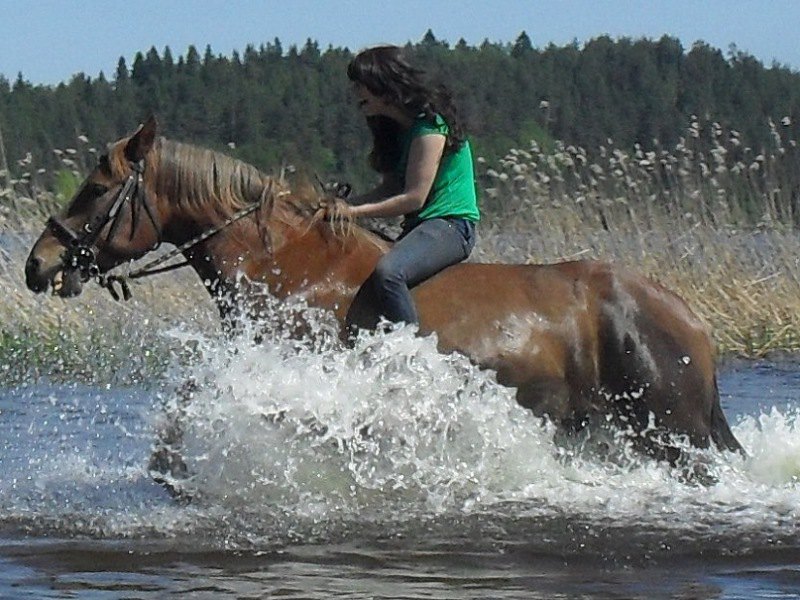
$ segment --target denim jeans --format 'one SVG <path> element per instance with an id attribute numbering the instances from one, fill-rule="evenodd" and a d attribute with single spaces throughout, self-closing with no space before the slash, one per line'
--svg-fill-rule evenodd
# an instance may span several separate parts
<path id="1" fill-rule="evenodd" d="M 434 275 L 446 267 L 465 260 L 473 249 L 476 239 L 474 222 L 458 218 L 434 218 L 424 220 L 402 235 L 389 252 L 380 259 L 367 284 L 372 286 L 378 303 L 378 313 L 393 322 L 418 323 L 418 315 L 409 289 Z"/>

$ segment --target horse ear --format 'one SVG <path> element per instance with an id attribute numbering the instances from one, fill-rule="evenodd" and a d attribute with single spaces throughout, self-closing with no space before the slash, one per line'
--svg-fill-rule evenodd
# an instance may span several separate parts
<path id="1" fill-rule="evenodd" d="M 136 132 L 131 137 L 127 143 L 124 152 L 127 159 L 131 162 L 138 162 L 143 159 L 153 146 L 155 140 L 157 129 L 157 122 L 154 116 L 151 115 L 144 124 L 142 124 Z"/>

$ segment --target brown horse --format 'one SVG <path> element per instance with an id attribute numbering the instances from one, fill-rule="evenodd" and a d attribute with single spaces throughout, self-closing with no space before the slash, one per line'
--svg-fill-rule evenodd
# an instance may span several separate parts
<path id="1" fill-rule="evenodd" d="M 607 419 L 629 432 L 640 448 L 656 456 L 673 460 L 678 456 L 666 440 L 671 434 L 685 435 L 692 444 L 705 448 L 711 439 L 721 449 L 741 451 L 720 407 L 713 347 L 705 326 L 681 299 L 658 284 L 604 262 L 576 261 L 549 265 L 462 264 L 447 269 L 414 288 L 422 335 L 435 332 L 441 352 L 462 352 L 478 365 L 495 370 L 499 383 L 516 388 L 518 403 L 570 430 Z M 182 251 L 225 314 L 231 306 L 226 300 L 232 292 L 247 298 L 242 280 L 263 283 L 276 298 L 303 297 L 309 304 L 331 310 L 342 325 L 374 326 L 368 296 L 356 294 L 389 244 L 358 226 L 333 223 L 319 218 L 319 197 L 301 196 L 244 163 L 205 149 L 157 138 L 155 121 L 151 119 L 131 136 L 111 144 L 62 216 L 50 220 L 26 262 L 26 285 L 37 293 L 51 287 L 62 296 L 79 294 L 82 283 L 151 250 L 162 242 L 190 246 Z M 255 208 L 243 218 L 229 218 L 246 205 Z"/>

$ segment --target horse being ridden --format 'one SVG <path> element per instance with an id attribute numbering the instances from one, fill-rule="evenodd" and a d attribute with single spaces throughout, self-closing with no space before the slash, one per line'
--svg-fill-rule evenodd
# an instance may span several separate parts
<path id="1" fill-rule="evenodd" d="M 499 383 L 516 388 L 518 403 L 570 430 L 607 416 L 624 429 L 632 429 L 634 442 L 647 453 L 674 461 L 678 454 L 666 439 L 673 434 L 686 436 L 692 444 L 705 448 L 711 440 L 721 449 L 741 451 L 720 408 L 713 347 L 706 327 L 680 298 L 656 283 L 601 261 L 575 261 L 549 265 L 460 264 L 447 269 L 413 289 L 421 334 L 436 333 L 441 352 L 460 352 L 480 366 L 496 370 Z M 60 279 L 60 296 L 80 294 L 82 281 L 145 254 L 163 241 L 179 246 L 215 230 L 183 252 L 225 314 L 231 305 L 224 299 L 232 289 L 246 299 L 241 280 L 266 284 L 271 294 L 281 299 L 302 297 L 311 305 L 331 310 L 342 325 L 373 327 L 377 320 L 368 298 L 353 299 L 388 245 L 361 227 L 322 220 L 317 210 L 319 197 L 303 197 L 244 163 L 204 149 L 157 138 L 153 118 L 132 135 L 115 142 L 88 177 L 62 217 L 51 220 L 31 250 L 25 269 L 28 288 L 41 293 Z M 254 203 L 258 209 L 220 229 L 233 211 Z M 92 257 L 83 268 L 74 248 L 80 248 Z M 91 231 L 91 243 L 79 232 Z"/>

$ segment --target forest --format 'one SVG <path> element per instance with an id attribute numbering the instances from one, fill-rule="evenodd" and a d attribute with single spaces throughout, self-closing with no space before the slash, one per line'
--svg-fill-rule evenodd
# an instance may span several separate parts
<path id="1" fill-rule="evenodd" d="M 710 326 L 720 353 L 760 357 L 776 351 L 800 351 L 800 180 L 798 138 L 800 114 L 800 73 L 779 64 L 766 65 L 731 46 L 726 52 L 697 41 L 688 48 L 669 36 L 657 40 L 599 37 L 583 44 L 539 48 L 523 31 L 513 43 L 450 44 L 428 31 L 419 42 L 406 44 L 411 59 L 454 91 L 474 146 L 482 217 L 476 249 L 470 259 L 482 262 L 544 263 L 593 258 L 614 261 L 676 290 Z M 137 368 L 151 373 L 169 350 L 142 355 L 129 345 L 128 323 L 150 323 L 146 338 L 154 349 L 168 343 L 153 333 L 192 314 L 196 323 L 210 323 L 205 290 L 195 280 L 165 277 L 140 287 L 132 303 L 120 306 L 95 287 L 84 304 L 33 297 L 24 285 L 22 266 L 31 243 L 50 214 L 60 211 L 107 143 L 125 135 L 153 113 L 166 137 L 218 149 L 273 173 L 292 171 L 366 186 L 376 175 L 368 170 L 369 135 L 346 78 L 346 66 L 353 55 L 351 48 L 320 48 L 316 41 L 286 48 L 276 39 L 226 56 L 192 47 L 176 57 L 170 48 L 142 50 L 129 62 L 120 57 L 112 74 L 78 75 L 55 86 L 31 85 L 21 73 L 13 82 L 0 78 L 0 271 L 9 292 L 0 304 L 0 364 L 19 366 L 0 380 L 26 381 L 31 373 L 97 373 L 97 363 L 121 373 L 131 372 L 131 356 L 138 356 Z M 112 345 L 96 338 L 94 333 L 119 330 Z M 97 328 L 87 312 L 106 323 Z"/>
<path id="2" fill-rule="evenodd" d="M 658 40 L 599 37 L 581 45 L 536 47 L 525 31 L 512 43 L 448 44 L 429 30 L 419 42 L 406 44 L 412 60 L 454 91 L 482 165 L 493 165 L 512 149 L 542 148 L 546 153 L 559 144 L 580 148 L 590 158 L 612 146 L 625 151 L 671 149 L 691 134 L 696 152 L 710 151 L 719 135 L 735 136 L 741 151 L 751 150 L 754 156 L 774 146 L 776 134 L 787 140 L 796 140 L 800 105 L 800 74 L 776 63 L 768 67 L 732 46 L 726 54 L 700 41 L 685 49 L 679 40 L 665 36 Z M 176 58 L 170 48 L 142 50 L 129 64 L 121 57 L 113 74 L 91 77 L 82 73 L 56 86 L 31 85 L 21 73 L 13 83 L 0 77 L 0 168 L 7 178 L 24 178 L 50 188 L 64 169 L 62 151 L 83 143 L 100 146 L 131 131 L 150 114 L 156 115 L 165 136 L 218 149 L 269 171 L 290 165 L 323 178 L 363 184 L 371 177 L 366 160 L 369 144 L 367 129 L 354 104 L 344 70 L 354 51 L 347 48 L 320 48 L 316 41 L 286 48 L 276 38 L 257 47 L 252 45 L 228 57 L 192 47 Z"/>

